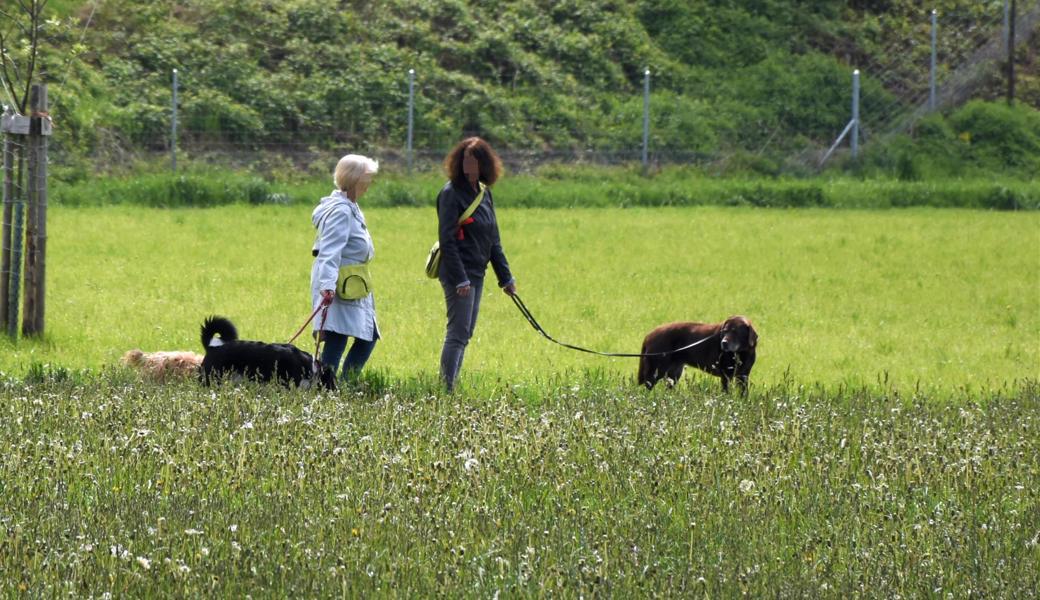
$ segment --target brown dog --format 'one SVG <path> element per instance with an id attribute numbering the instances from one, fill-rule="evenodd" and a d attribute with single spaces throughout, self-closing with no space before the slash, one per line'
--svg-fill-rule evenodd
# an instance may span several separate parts
<path id="1" fill-rule="evenodd" d="M 136 369 L 144 376 L 152 381 L 163 382 L 168 380 L 184 378 L 197 375 L 203 359 L 202 355 L 193 352 L 183 351 L 172 351 L 144 352 L 138 349 L 127 351 L 122 358 L 122 363 L 127 366 Z"/>
<path id="2" fill-rule="evenodd" d="M 662 356 L 640 357 L 638 383 L 650 389 L 662 378 L 668 378 L 673 385 L 682 374 L 685 365 L 693 366 L 721 379 L 723 391 L 728 391 L 730 381 L 736 379 L 742 393 L 746 394 L 749 376 L 756 357 L 757 334 L 747 317 L 734 316 L 719 324 L 684 322 L 671 323 L 660 326 L 650 332 L 644 339 L 641 354 L 671 352 L 701 340 L 705 341 L 690 348 Z"/>

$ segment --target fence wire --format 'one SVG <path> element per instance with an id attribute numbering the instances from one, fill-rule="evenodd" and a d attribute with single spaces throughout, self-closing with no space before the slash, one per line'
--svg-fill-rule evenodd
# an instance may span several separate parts
<path id="1" fill-rule="evenodd" d="M 26 179 L 28 143 L 27 136 L 3 133 L 3 219 L 2 242 L 2 265 L 0 265 L 0 329 L 13 339 L 17 334 L 24 254 L 25 230 L 25 213 L 27 194 Z"/>

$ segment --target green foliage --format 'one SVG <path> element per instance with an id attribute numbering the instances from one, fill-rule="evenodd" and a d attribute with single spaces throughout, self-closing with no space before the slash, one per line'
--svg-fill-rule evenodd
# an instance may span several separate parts
<path id="1" fill-rule="evenodd" d="M 62 136 L 54 138 L 57 152 L 72 165 L 85 157 L 104 168 L 125 163 L 124 152 L 167 148 L 171 70 L 180 70 L 182 133 L 187 141 L 200 139 L 247 151 L 295 146 L 366 151 L 402 146 L 406 131 L 407 69 L 417 70 L 415 141 L 416 147 L 445 150 L 464 132 L 479 132 L 502 148 L 611 152 L 631 159 L 641 137 L 642 71 L 649 67 L 653 76 L 652 147 L 667 152 L 688 152 L 691 159 L 730 158 L 736 167 L 764 173 L 793 172 L 792 152 L 809 141 L 826 145 L 847 123 L 849 65 L 906 55 L 908 73 L 917 67 L 920 48 L 901 46 L 920 36 L 920 8 L 907 0 L 883 3 L 795 2 L 783 0 L 685 2 L 632 0 L 543 1 L 403 0 L 337 6 L 321 0 L 147 0 L 115 0 L 98 3 L 82 44 L 77 39 L 89 10 L 73 11 L 69 2 L 57 7 L 66 18 L 52 28 L 49 72 L 63 74 L 51 96 L 62 116 Z M 968 26 L 994 11 L 993 3 L 942 0 L 943 17 Z M 900 107 L 871 72 L 863 75 L 863 105 Z M 922 80 L 897 70 L 886 75 L 886 84 L 903 89 Z M 931 171 L 908 157 L 898 172 L 909 179 Z M 949 59 L 964 55 L 958 40 L 947 40 L 943 49 Z M 993 166 L 1024 172 L 1028 158 Z M 1007 151 L 1018 157 L 1030 148 L 1020 144 Z M 984 146 L 1000 142 L 990 135 L 977 141 Z"/>
<path id="2" fill-rule="evenodd" d="M 868 150 L 867 165 L 882 171 L 895 170 L 901 179 L 911 180 L 950 177 L 986 177 L 996 173 L 1016 174 L 1025 178 L 1034 178 L 1040 171 L 1040 112 L 1030 107 L 1020 104 L 1010 107 L 1004 102 L 973 101 L 945 116 L 936 114 L 925 118 L 910 135 L 899 136 L 886 145 Z"/>
<path id="3" fill-rule="evenodd" d="M 966 142 L 968 146 L 966 158 L 984 168 L 999 170 L 1004 165 L 1040 174 L 1040 112 L 1023 106 L 1010 107 L 1002 103 L 985 103 L 976 101 L 968 104 L 951 115 L 950 125 Z"/>
<path id="4" fill-rule="evenodd" d="M 548 165 L 526 174 L 508 175 L 495 186 L 495 198 L 506 206 L 538 208 L 720 205 L 725 206 L 875 208 L 919 206 L 1008 210 L 1040 210 L 1040 181 L 994 181 L 980 170 L 975 179 L 937 179 L 939 159 L 926 164 L 915 149 L 904 150 L 906 176 L 899 179 L 882 178 L 860 179 L 796 179 L 775 177 L 777 166 L 761 156 L 741 155 L 723 167 L 728 173 L 740 173 L 742 178 L 717 178 L 690 167 L 668 167 L 647 178 L 637 168 Z M 286 169 L 283 178 L 262 178 L 242 172 L 195 168 L 176 174 L 155 171 L 128 176 L 94 177 L 71 184 L 56 183 L 51 186 L 51 202 L 58 205 L 80 206 L 131 205 L 170 207 L 276 203 L 311 204 L 332 190 L 329 174 L 302 177 Z M 443 175 L 434 171 L 409 174 L 390 171 L 382 172 L 364 200 L 367 206 L 430 206 L 443 183 Z M 926 179 L 920 173 L 929 168 Z"/>
<path id="5" fill-rule="evenodd" d="M 72 186 L 58 186 L 51 192 L 54 203 L 72 206 L 118 205 L 123 204 L 156 207 L 203 207 L 242 203 L 250 204 L 281 203 L 286 200 L 274 192 L 269 184 L 259 177 L 231 172 L 226 172 L 219 174 L 142 174 L 124 178 L 97 178 Z"/>

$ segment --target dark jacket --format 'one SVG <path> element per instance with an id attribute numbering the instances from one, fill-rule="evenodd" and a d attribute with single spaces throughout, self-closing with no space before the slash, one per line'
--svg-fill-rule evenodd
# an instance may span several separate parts
<path id="1" fill-rule="evenodd" d="M 490 188 L 487 188 L 486 196 L 471 216 L 474 221 L 462 226 L 462 240 L 458 237 L 458 219 L 478 194 L 468 185 L 457 188 L 450 180 L 439 193 L 437 199 L 439 230 L 439 241 L 442 255 L 440 265 L 439 278 L 449 284 L 457 286 L 482 280 L 485 275 L 488 263 L 492 265 L 500 287 L 508 284 L 513 280 L 500 240 L 499 231 Z"/>

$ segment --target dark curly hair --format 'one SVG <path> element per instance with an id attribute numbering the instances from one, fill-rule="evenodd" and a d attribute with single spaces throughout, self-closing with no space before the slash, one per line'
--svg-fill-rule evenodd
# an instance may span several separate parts
<path id="1" fill-rule="evenodd" d="M 449 152 L 444 161 L 444 168 L 449 178 L 453 184 L 460 187 L 468 184 L 468 180 L 463 170 L 463 158 L 465 153 L 468 149 L 471 154 L 478 162 L 480 174 L 479 180 L 489 186 L 493 185 L 501 175 L 503 170 L 502 162 L 496 152 L 486 141 L 479 137 L 470 137 L 461 141 Z"/>

